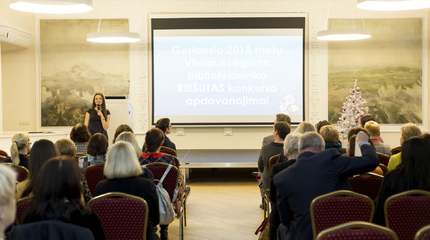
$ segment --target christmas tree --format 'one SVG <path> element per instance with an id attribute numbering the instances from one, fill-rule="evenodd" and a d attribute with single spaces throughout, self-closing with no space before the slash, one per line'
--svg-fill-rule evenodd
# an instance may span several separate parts
<path id="1" fill-rule="evenodd" d="M 345 139 L 349 130 L 354 127 L 357 127 L 359 124 L 360 117 L 368 113 L 368 109 L 366 100 L 362 97 L 360 89 L 357 84 L 357 80 L 354 80 L 354 85 L 349 94 L 346 98 L 343 104 L 341 115 L 337 123 L 337 127 L 339 131 Z"/>

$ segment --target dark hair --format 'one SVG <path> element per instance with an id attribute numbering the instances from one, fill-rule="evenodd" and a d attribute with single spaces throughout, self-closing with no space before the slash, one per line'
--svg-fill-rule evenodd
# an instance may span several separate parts
<path id="1" fill-rule="evenodd" d="M 23 192 L 21 197 L 25 197 L 29 195 L 32 191 L 34 183 L 39 174 L 40 170 L 44 163 L 45 163 L 50 159 L 58 155 L 57 149 L 52 141 L 44 139 L 42 139 L 35 142 L 32 146 L 30 154 L 29 163 L 29 167 L 30 175 L 29 182 L 27 186 Z"/>
<path id="2" fill-rule="evenodd" d="M 315 126 L 317 133 L 320 133 L 320 129 L 324 126 L 329 125 L 331 125 L 330 122 L 329 122 L 326 120 L 321 120 L 323 121 L 319 121 Z"/>
<path id="3" fill-rule="evenodd" d="M 163 133 L 165 133 L 167 129 L 171 126 L 170 123 L 170 119 L 168 118 L 163 118 L 159 119 L 156 123 L 155 127 L 163 131 Z"/>
<path id="4" fill-rule="evenodd" d="M 362 131 L 369 135 L 366 129 L 365 129 L 361 127 L 354 127 L 356 128 L 351 128 L 348 132 L 347 137 L 348 141 L 351 137 L 352 136 L 358 134 L 358 132 Z"/>
<path id="5" fill-rule="evenodd" d="M 290 127 L 287 122 L 276 122 L 274 126 L 274 130 L 276 131 L 278 135 L 281 139 L 285 139 L 285 138 L 290 132 Z"/>
<path id="6" fill-rule="evenodd" d="M 104 95 L 101 93 L 98 92 L 94 94 L 92 104 L 92 109 L 96 108 L 95 99 L 96 96 L 100 96 L 102 97 L 102 101 L 101 110 L 102 113 L 105 118 L 107 117 L 106 104 Z"/>
<path id="7" fill-rule="evenodd" d="M 153 128 L 146 132 L 145 139 L 145 145 L 146 149 L 144 149 L 148 152 L 156 152 L 159 147 L 163 144 L 164 140 L 164 134 L 160 129 L 156 128 Z"/>
<path id="8" fill-rule="evenodd" d="M 134 133 L 132 129 L 129 125 L 126 124 L 122 124 L 118 126 L 114 134 L 113 143 L 115 143 L 116 138 L 123 132 L 129 132 Z"/>
<path id="9" fill-rule="evenodd" d="M 414 189 L 430 190 L 430 164 L 429 160 L 430 156 L 430 140 L 428 136 L 421 136 L 419 137 L 414 137 L 406 141 L 402 144 L 401 163 L 398 168 L 402 176 L 401 177 L 405 182 L 405 190 Z"/>
<path id="10" fill-rule="evenodd" d="M 83 124 L 79 123 L 73 127 L 70 133 L 70 138 L 73 142 L 78 143 L 83 143 L 88 142 L 91 136 L 89 131 L 87 127 Z"/>
<path id="11" fill-rule="evenodd" d="M 278 113 L 276 116 L 276 118 L 275 122 L 288 122 L 286 123 L 291 124 L 291 118 L 287 115 L 283 113 Z"/>
<path id="12" fill-rule="evenodd" d="M 70 220 L 72 214 L 75 210 L 82 209 L 81 198 L 82 189 L 80 179 L 80 171 L 77 162 L 71 158 L 66 156 L 59 156 L 51 159 L 44 164 L 40 170 L 40 172 L 35 181 L 33 190 L 34 196 L 29 210 L 28 215 L 37 217 L 44 220 L 48 219 L 65 220 Z"/>
<path id="13" fill-rule="evenodd" d="M 93 135 L 92 135 L 88 143 L 87 148 L 87 153 L 92 156 L 102 155 L 106 154 L 108 146 L 108 141 L 105 135 L 101 133 L 97 133 Z"/>
<path id="14" fill-rule="evenodd" d="M 375 121 L 375 119 L 372 115 L 368 114 L 366 114 L 360 117 L 360 125 L 363 129 L 364 127 L 366 123 L 366 122 L 371 121 Z"/>

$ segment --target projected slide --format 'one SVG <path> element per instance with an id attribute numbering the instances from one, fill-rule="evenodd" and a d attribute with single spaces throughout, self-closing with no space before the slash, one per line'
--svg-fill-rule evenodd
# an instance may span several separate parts
<path id="1" fill-rule="evenodd" d="M 291 116 L 294 122 L 302 121 L 304 112 L 303 89 L 303 29 L 293 29 L 288 29 L 157 29 L 153 31 L 153 116 L 155 120 L 162 117 L 169 117 L 173 123 L 192 124 L 248 124 L 271 123 L 276 113 L 284 112 Z"/>

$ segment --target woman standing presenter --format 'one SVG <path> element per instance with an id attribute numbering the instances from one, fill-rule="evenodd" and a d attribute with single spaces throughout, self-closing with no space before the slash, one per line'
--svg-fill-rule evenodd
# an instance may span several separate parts
<path id="1" fill-rule="evenodd" d="M 110 114 L 109 110 L 106 109 L 105 99 L 103 94 L 101 93 L 96 93 L 93 98 L 92 108 L 88 110 L 85 114 L 84 124 L 87 126 L 91 134 L 100 133 L 104 134 L 107 138 L 107 129 L 109 128 L 110 118 Z"/>

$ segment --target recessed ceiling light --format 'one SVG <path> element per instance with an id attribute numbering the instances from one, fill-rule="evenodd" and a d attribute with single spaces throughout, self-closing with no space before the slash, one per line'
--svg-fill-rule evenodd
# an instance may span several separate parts
<path id="1" fill-rule="evenodd" d="M 363 32 L 355 31 L 336 31 L 328 30 L 326 31 L 322 31 L 318 32 L 317 37 L 318 40 L 325 41 L 352 41 L 363 40 L 371 38 L 371 34 Z"/>
<path id="2" fill-rule="evenodd" d="M 11 0 L 9 6 L 10 8 L 18 11 L 35 13 L 42 14 L 74 14 L 87 12 L 92 10 L 93 8 L 92 0 Z"/>
<path id="3" fill-rule="evenodd" d="M 138 33 L 130 32 L 109 33 L 102 32 L 93 32 L 95 33 L 91 33 L 87 34 L 87 40 L 88 42 L 97 43 L 104 43 L 108 44 L 121 43 L 135 43 L 140 41 L 140 36 Z"/>
<path id="4" fill-rule="evenodd" d="M 430 0 L 358 0 L 357 5 L 358 8 L 367 10 L 382 11 L 395 11 L 416 10 L 421 9 L 430 8 Z"/>

